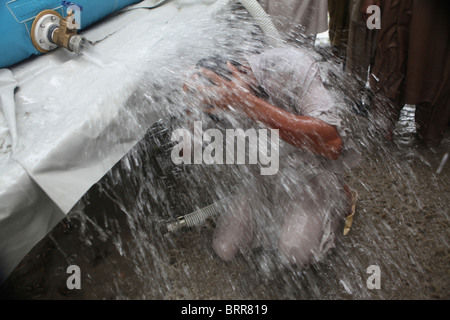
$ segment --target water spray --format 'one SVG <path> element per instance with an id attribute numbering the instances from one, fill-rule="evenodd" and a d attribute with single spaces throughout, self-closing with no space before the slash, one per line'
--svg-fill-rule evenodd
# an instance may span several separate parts
<path id="1" fill-rule="evenodd" d="M 74 14 L 70 8 L 73 4 L 67 1 L 61 3 L 68 8 L 68 12 L 67 17 L 63 17 L 57 12 L 53 10 L 44 10 L 39 13 L 34 20 L 31 31 L 31 36 L 33 44 L 39 52 L 46 53 L 59 47 L 63 47 L 80 55 L 82 49 L 88 42 L 85 38 L 77 34 L 77 30 L 74 19 Z M 198 226 L 204 223 L 207 219 L 220 214 L 223 210 L 223 203 L 230 199 L 225 199 L 183 216 L 178 217 L 173 221 L 168 222 L 165 227 L 168 232 L 173 233 L 185 228 Z M 268 39 L 269 44 L 276 47 L 285 46 L 281 36 L 272 21 L 270 17 L 256 0 L 240 0 L 241 3 L 255 20 Z M 171 0 L 163 0 L 150 7 L 136 7 L 122 10 L 121 12 L 137 9 L 154 9 L 170 1 Z M 82 10 L 82 6 L 76 5 L 76 6 Z"/>
<path id="2" fill-rule="evenodd" d="M 442 171 L 445 165 L 448 160 L 449 156 L 449 152 L 447 152 L 444 156 L 436 172 L 436 174 L 440 174 Z"/>

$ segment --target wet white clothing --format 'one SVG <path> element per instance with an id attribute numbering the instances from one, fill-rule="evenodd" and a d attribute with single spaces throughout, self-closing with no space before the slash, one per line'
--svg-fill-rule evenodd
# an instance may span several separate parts
<path id="1" fill-rule="evenodd" d="M 313 117 L 335 127 L 344 143 L 345 149 L 343 155 L 336 161 L 326 159 L 301 150 L 284 141 L 280 141 L 280 163 L 288 161 L 296 168 L 307 165 L 334 173 L 341 173 L 347 169 L 354 166 L 355 154 L 354 145 L 349 138 L 349 131 L 344 124 L 339 110 L 322 83 L 318 65 L 307 50 L 298 48 L 276 48 L 265 51 L 261 54 L 248 56 L 247 59 L 258 83 L 265 89 L 269 96 L 269 102 L 273 105 L 295 114 Z"/>

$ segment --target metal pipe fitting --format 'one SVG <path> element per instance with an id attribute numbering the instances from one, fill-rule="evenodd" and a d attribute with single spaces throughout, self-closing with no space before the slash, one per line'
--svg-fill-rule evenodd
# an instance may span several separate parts
<path id="1" fill-rule="evenodd" d="M 86 40 L 85 38 L 78 34 L 76 29 L 68 26 L 68 19 L 73 16 L 69 13 L 67 17 L 62 17 L 60 14 L 53 10 L 44 10 L 38 14 L 33 22 L 31 32 L 31 37 L 33 44 L 37 50 L 43 53 L 46 53 L 59 47 L 63 47 L 80 55 L 80 50 Z"/>
<path id="2" fill-rule="evenodd" d="M 84 45 L 87 40 L 83 37 L 79 35 L 74 35 L 70 37 L 68 44 L 68 49 L 73 52 L 77 54 L 81 54 L 81 49 Z"/>
<path id="3" fill-rule="evenodd" d="M 167 222 L 166 226 L 162 229 L 169 233 L 175 233 L 179 231 L 184 228 L 196 227 L 202 225 L 208 218 L 212 218 L 222 213 L 224 209 L 224 205 L 231 200 L 231 196 L 216 202 L 208 206 L 183 216 L 181 216 L 172 221 Z"/>

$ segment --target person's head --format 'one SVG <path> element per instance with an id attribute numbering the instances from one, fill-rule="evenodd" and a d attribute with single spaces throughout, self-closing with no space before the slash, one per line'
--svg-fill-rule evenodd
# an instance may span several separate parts
<path id="1" fill-rule="evenodd" d="M 218 75 L 231 82 L 231 78 L 232 72 L 228 67 L 226 62 L 230 62 L 234 66 L 241 72 L 243 72 L 244 65 L 234 60 L 224 58 L 218 55 L 204 58 L 197 62 L 196 67 L 199 68 L 203 68 L 212 71 Z"/>
<path id="2" fill-rule="evenodd" d="M 238 71 L 246 75 L 249 79 L 248 84 L 253 91 L 255 95 L 261 98 L 267 99 L 268 96 L 264 89 L 258 84 L 250 67 L 243 62 L 243 63 L 230 59 L 227 59 L 219 55 L 215 55 L 210 57 L 204 58 L 197 62 L 196 67 L 199 68 L 203 68 L 212 71 L 226 80 L 231 81 L 232 79 L 232 71 L 228 68 L 227 63 L 228 62 L 230 63 L 238 69 Z"/>

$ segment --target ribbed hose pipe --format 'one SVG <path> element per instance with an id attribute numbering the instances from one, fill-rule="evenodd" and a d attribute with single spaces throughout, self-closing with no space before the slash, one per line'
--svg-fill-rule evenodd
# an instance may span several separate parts
<path id="1" fill-rule="evenodd" d="M 257 1 L 258 0 L 239 0 L 242 4 L 256 21 L 258 25 L 266 36 L 267 36 L 269 44 L 275 47 L 282 47 L 286 45 L 274 24 L 273 23 L 271 18 L 265 11 Z"/>
<path id="2" fill-rule="evenodd" d="M 167 223 L 164 230 L 165 232 L 174 233 L 184 228 L 188 228 L 195 227 L 202 225 L 207 219 L 212 217 L 217 216 L 222 213 L 224 208 L 224 204 L 230 201 L 231 197 L 228 197 L 196 211 L 183 216 L 178 217 L 176 220 Z"/>

